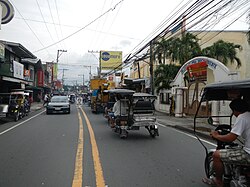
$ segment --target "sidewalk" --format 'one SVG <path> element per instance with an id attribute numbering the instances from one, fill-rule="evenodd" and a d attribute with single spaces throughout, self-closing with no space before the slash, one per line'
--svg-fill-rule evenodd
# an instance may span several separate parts
<path id="1" fill-rule="evenodd" d="M 45 107 L 43 107 L 43 102 L 35 102 L 31 103 L 30 111 L 33 112 L 41 109 Z"/>
<path id="2" fill-rule="evenodd" d="M 179 130 L 191 133 L 194 133 L 194 129 L 193 128 L 194 124 L 194 120 L 193 117 L 188 116 L 186 117 L 178 118 L 173 116 L 169 116 L 169 114 L 164 113 L 156 111 L 155 114 L 156 114 L 157 122 L 160 124 L 174 128 L 179 129 Z M 200 137 L 208 138 L 210 133 L 210 131 L 214 129 L 214 127 L 206 123 L 206 119 L 203 119 L 203 121 L 200 120 L 197 124 L 196 131 L 197 135 L 202 136 Z M 43 102 L 33 102 L 31 106 L 31 112 L 33 112 L 44 108 L 43 106 Z"/>
<path id="3" fill-rule="evenodd" d="M 169 116 L 169 114 L 164 113 L 156 111 L 155 114 L 156 114 L 157 122 L 163 125 L 171 127 L 178 129 L 182 131 L 185 131 L 190 133 L 194 133 L 194 118 L 191 116 L 182 117 L 180 118 L 172 116 Z M 196 124 L 196 134 L 201 137 L 206 138 L 210 138 L 210 131 L 215 129 L 216 128 L 210 125 L 206 122 L 206 119 L 197 119 Z"/>

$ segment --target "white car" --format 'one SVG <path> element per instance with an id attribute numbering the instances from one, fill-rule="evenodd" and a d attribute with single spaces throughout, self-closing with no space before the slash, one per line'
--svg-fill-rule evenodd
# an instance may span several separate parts
<path id="1" fill-rule="evenodd" d="M 55 113 L 66 113 L 70 114 L 70 104 L 67 96 L 53 96 L 50 101 L 46 107 L 46 114 Z"/>

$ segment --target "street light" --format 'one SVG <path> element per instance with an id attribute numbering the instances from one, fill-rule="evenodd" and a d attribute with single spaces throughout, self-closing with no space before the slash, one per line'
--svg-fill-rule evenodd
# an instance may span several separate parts
<path id="1" fill-rule="evenodd" d="M 67 52 L 67 50 L 57 50 L 57 56 L 56 63 L 58 63 L 59 59 L 59 58 L 62 54 L 63 52 Z M 60 52 L 61 52 L 61 53 L 60 54 Z"/>

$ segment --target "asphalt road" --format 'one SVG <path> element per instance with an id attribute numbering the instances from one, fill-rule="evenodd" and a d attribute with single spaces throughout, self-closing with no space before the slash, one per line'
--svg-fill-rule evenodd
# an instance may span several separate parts
<path id="1" fill-rule="evenodd" d="M 196 139 L 192 136 L 169 127 L 159 126 L 160 137 L 151 138 L 145 128 L 138 131 L 130 131 L 129 135 L 127 139 L 120 139 L 118 134 L 114 133 L 108 126 L 107 121 L 101 114 L 93 114 L 88 106 L 83 106 L 82 110 L 74 105 L 72 105 L 72 113 L 63 115 L 59 114 L 47 115 L 40 110 L 27 118 L 17 122 L 10 122 L 0 125 L 0 187 L 22 187 L 47 186 L 51 187 L 86 186 L 92 187 L 105 185 L 111 187 L 137 187 L 142 186 L 167 187 L 192 187 L 207 186 L 201 183 L 201 178 L 205 175 L 203 167 L 204 163 L 205 151 Z"/>

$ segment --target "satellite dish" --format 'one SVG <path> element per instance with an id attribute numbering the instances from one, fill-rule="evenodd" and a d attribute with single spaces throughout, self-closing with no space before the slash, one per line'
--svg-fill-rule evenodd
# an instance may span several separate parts
<path id="1" fill-rule="evenodd" d="M 7 0 L 0 0 L 0 4 L 2 7 L 2 17 L 1 24 L 6 24 L 10 22 L 14 16 L 14 9 L 11 3 Z"/>

